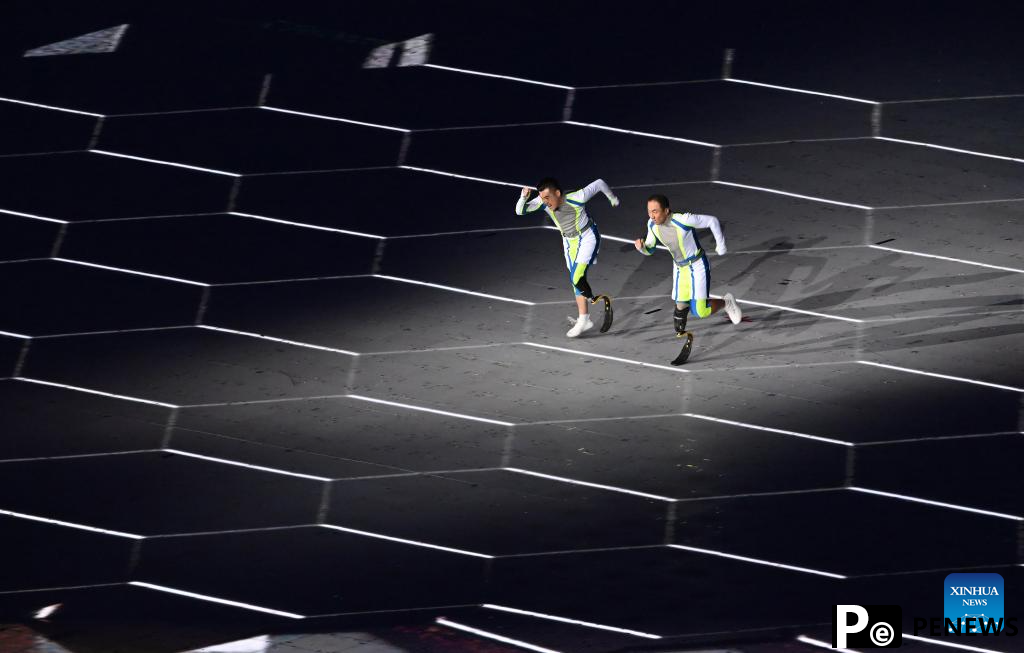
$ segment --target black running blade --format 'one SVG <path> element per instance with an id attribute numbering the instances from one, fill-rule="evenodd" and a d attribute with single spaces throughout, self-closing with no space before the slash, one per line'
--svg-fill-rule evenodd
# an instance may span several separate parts
<path id="1" fill-rule="evenodd" d="M 671 363 L 672 365 L 677 366 L 681 365 L 687 362 L 692 349 L 693 337 L 691 333 L 686 333 L 686 340 L 678 356 Z"/>
<path id="2" fill-rule="evenodd" d="M 595 298 L 595 302 L 598 300 L 603 300 L 605 309 L 604 318 L 600 331 L 602 333 L 606 333 L 611 328 L 613 321 L 613 311 L 610 298 L 604 295 L 601 295 Z"/>

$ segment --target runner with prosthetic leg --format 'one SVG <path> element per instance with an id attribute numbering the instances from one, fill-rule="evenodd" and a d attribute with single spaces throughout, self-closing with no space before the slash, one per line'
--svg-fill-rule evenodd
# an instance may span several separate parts
<path id="1" fill-rule="evenodd" d="M 717 255 L 726 254 L 725 240 L 718 220 L 715 216 L 686 213 L 672 213 L 667 196 L 656 194 L 648 197 L 647 208 L 649 217 L 646 238 L 634 240 L 636 249 L 646 256 L 651 256 L 659 243 L 669 250 L 673 258 L 672 277 L 673 281 L 672 298 L 675 303 L 673 321 L 677 338 L 686 338 L 679 355 L 672 361 L 672 365 L 681 365 L 687 361 L 692 349 L 693 334 L 687 330 L 687 318 L 690 313 L 699 318 L 706 318 L 724 308 L 733 324 L 738 324 L 742 318 L 742 312 L 731 293 L 726 293 L 723 300 L 709 299 L 710 281 L 710 267 L 705 253 L 697 237 L 696 229 L 709 227 L 715 238 Z"/>
<path id="2" fill-rule="evenodd" d="M 603 193 L 614 208 L 619 205 L 618 199 L 602 179 L 596 180 L 584 188 L 564 195 L 559 183 L 555 178 L 545 178 L 537 185 L 538 196 L 528 201 L 531 191 L 527 186 L 523 188 L 515 209 L 518 215 L 525 215 L 543 209 L 553 221 L 563 236 L 563 251 L 578 309 L 578 318 L 568 318 L 574 326 L 565 334 L 571 338 L 577 337 L 594 326 L 589 314 L 588 305 L 603 301 L 605 312 L 600 332 L 605 333 L 610 329 L 613 319 L 612 299 L 606 295 L 595 295 L 586 277 L 589 266 L 596 264 L 601 241 L 601 237 L 596 224 L 587 213 L 585 204 L 599 192 Z"/>

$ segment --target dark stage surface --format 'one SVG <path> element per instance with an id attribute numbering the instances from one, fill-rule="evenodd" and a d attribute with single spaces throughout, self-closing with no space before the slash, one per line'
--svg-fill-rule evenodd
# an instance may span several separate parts
<path id="1" fill-rule="evenodd" d="M 817 2 L 704 7 L 664 3 L 476 6 L 383 2 L 329 7 L 298 3 L 134 7 L 11 3 L 0 11 L 0 423 L 1 651 L 182 652 L 248 639 L 219 651 L 283 652 L 720 650 L 807 653 L 829 645 L 833 604 L 900 604 L 907 636 L 916 617 L 942 617 L 942 583 L 947 573 L 985 571 L 1004 575 L 1008 617 L 1022 615 L 1024 544 L 1021 402 L 1024 385 L 1024 50 L 1010 4 L 868 3 L 839 9 Z M 713 295 L 735 294 L 747 319 L 734 326 L 721 314 L 689 322 L 696 339 L 689 363 L 675 368 L 669 255 L 639 256 L 631 241 L 644 235 L 648 194 L 667 193 L 675 210 L 716 215 L 730 251 L 710 258 Z M 622 201 L 615 209 L 600 195 L 587 206 L 605 238 L 590 283 L 616 299 L 612 331 L 566 339 L 572 297 L 558 234 L 543 217 L 514 215 L 519 189 L 550 173 L 572 190 L 603 177 Z M 25 50 L 123 24 L 129 27 L 113 53 L 23 57 Z M 371 49 L 430 33 L 432 47 L 416 65 L 362 68 Z M 949 642 L 992 651 L 1023 651 L 1024 638 L 906 638 L 906 651 L 941 653 Z"/>

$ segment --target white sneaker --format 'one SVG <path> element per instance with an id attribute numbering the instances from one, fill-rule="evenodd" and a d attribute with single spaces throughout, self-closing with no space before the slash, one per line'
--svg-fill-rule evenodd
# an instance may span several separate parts
<path id="1" fill-rule="evenodd" d="M 725 309 L 729 317 L 733 324 L 739 324 L 742 318 L 742 310 L 738 305 L 734 297 L 731 293 L 726 293 L 723 298 L 725 303 Z"/>
<path id="2" fill-rule="evenodd" d="M 583 315 L 574 321 L 574 325 L 566 334 L 567 337 L 574 338 L 582 334 L 583 332 L 593 328 L 594 324 L 588 315 Z"/>

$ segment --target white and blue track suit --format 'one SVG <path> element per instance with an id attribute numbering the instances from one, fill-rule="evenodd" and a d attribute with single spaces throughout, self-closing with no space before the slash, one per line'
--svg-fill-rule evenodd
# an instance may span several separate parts
<path id="1" fill-rule="evenodd" d="M 596 264 L 600 246 L 601 237 L 596 224 L 587 214 L 585 203 L 591 199 L 599 192 L 603 193 L 613 205 L 617 205 L 617 199 L 603 179 L 598 179 L 582 189 L 566 194 L 564 203 L 555 211 L 546 206 L 538 196 L 528 202 L 521 196 L 516 206 L 516 214 L 523 215 L 535 212 L 543 208 L 563 235 L 563 251 L 575 295 L 583 294 L 576 285 L 586 274 L 588 266 Z"/>
<path id="2" fill-rule="evenodd" d="M 705 253 L 696 234 L 696 229 L 709 228 L 714 235 L 719 256 L 726 252 L 725 239 L 718 219 L 714 216 L 688 213 L 673 213 L 665 223 L 658 225 L 652 220 L 648 220 L 646 237 L 640 252 L 650 257 L 659 242 L 670 252 L 673 258 L 672 278 L 673 282 L 672 299 L 679 304 L 689 303 L 691 314 L 701 318 L 707 317 L 712 313 L 708 301 L 710 286 L 710 267 Z"/>

